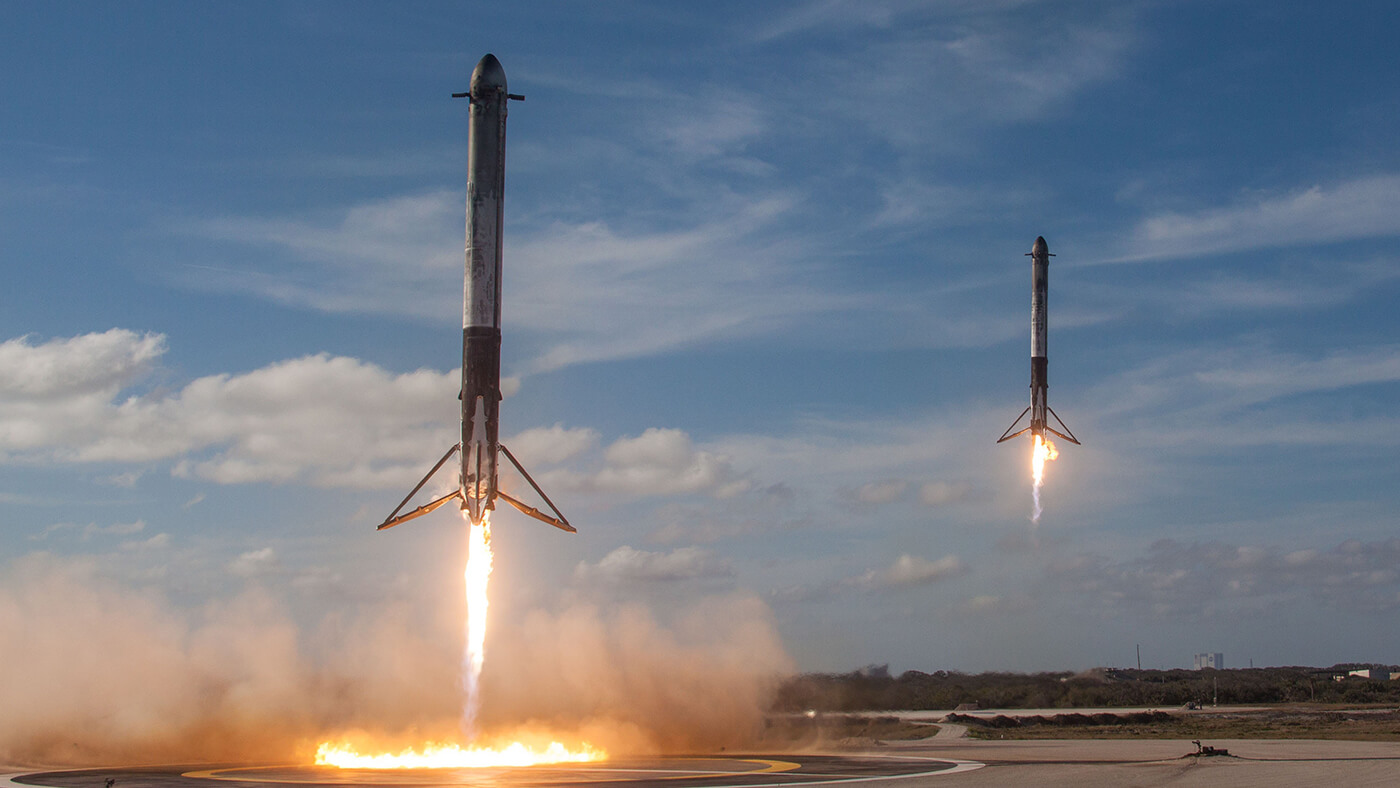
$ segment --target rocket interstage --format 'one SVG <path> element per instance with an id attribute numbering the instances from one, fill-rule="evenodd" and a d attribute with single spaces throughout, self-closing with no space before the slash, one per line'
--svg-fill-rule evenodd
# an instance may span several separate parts
<path id="1" fill-rule="evenodd" d="M 1050 254 L 1045 239 L 1038 236 L 1029 255 L 1032 260 L 1030 404 L 996 442 L 1001 443 L 1029 432 L 1033 440 L 1031 462 L 1033 486 L 1033 502 L 1032 522 L 1038 522 L 1041 514 L 1040 493 L 1044 477 L 1044 464 L 1058 457 L 1058 451 L 1048 435 L 1053 435 L 1076 445 L 1081 444 L 1048 404 L 1048 274 Z M 1022 421 L 1029 413 L 1030 419 L 1028 426 L 1017 430 Z M 1059 430 L 1051 425 L 1052 417 Z"/>
<path id="2" fill-rule="evenodd" d="M 472 524 L 480 527 L 501 498 L 523 513 L 568 532 L 576 531 L 499 438 L 500 381 L 506 118 L 508 101 L 525 98 L 508 92 L 505 72 L 496 56 L 487 53 L 472 72 L 469 92 L 452 95 L 469 100 L 468 152 L 462 352 L 460 441 L 450 448 L 378 528 L 382 530 L 431 512 L 454 499 Z M 459 458 L 457 489 L 452 492 L 404 514 L 398 514 L 455 453 Z M 504 455 L 553 513 L 549 515 L 499 490 L 498 456 Z"/>

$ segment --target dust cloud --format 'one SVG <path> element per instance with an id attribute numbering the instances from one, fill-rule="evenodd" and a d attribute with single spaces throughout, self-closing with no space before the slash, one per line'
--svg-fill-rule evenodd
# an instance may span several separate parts
<path id="1" fill-rule="evenodd" d="M 579 731 L 589 742 L 613 752 L 696 752 L 743 745 L 762 734 L 763 716 L 780 679 L 793 670 L 765 604 L 752 596 L 736 595 L 703 599 L 665 626 L 645 608 L 634 604 L 610 610 L 581 604 L 557 613 L 533 611 L 520 622 L 494 622 L 484 678 L 483 720 L 489 728 L 524 722 L 523 730 L 557 729 Z"/>
<path id="2" fill-rule="evenodd" d="M 461 640 L 422 626 L 414 611 L 392 604 L 328 617 L 312 628 L 300 628 L 279 598 L 256 588 L 195 610 L 180 609 L 158 591 L 116 585 L 102 577 L 96 561 L 35 554 L 0 570 L 0 764 L 19 766 L 257 761 L 309 762 L 319 740 L 346 737 L 390 747 L 459 739 Z M 563 737 L 587 742 L 615 753 L 693 750 L 732 745 L 758 729 L 776 683 L 791 667 L 765 604 L 750 596 L 703 599 L 675 620 L 662 625 L 644 606 L 605 609 L 581 605 L 557 611 L 533 611 L 518 621 L 493 620 L 483 681 L 482 739 Z"/>

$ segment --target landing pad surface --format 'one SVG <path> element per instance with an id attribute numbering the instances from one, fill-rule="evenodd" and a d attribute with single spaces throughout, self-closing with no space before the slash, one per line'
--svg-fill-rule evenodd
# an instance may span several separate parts
<path id="1" fill-rule="evenodd" d="M 54 771 L 11 776 L 11 784 L 57 788 L 103 788 L 111 778 L 114 788 L 265 788 L 272 786 L 340 785 L 395 786 L 467 786 L 497 788 L 551 788 L 569 786 L 596 788 L 763 788 L 886 781 L 955 773 L 981 766 L 970 762 L 919 757 L 784 755 L 749 755 L 726 757 L 685 757 L 614 760 L 599 763 L 507 768 L 374 770 L 285 765 L 278 766 L 164 767 Z"/>

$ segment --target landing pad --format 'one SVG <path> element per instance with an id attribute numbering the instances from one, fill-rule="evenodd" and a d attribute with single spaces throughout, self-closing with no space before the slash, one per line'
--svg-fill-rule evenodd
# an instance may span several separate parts
<path id="1" fill-rule="evenodd" d="M 773 786 L 808 786 L 895 780 L 955 773 L 980 768 L 981 764 L 966 761 L 905 757 L 789 755 L 747 755 L 726 757 L 684 757 L 612 760 L 598 763 L 505 768 L 373 770 L 307 766 L 150 767 L 39 772 L 10 777 L 11 784 L 57 788 L 104 788 L 111 779 L 113 788 L 263 788 L 270 786 L 341 785 L 388 786 L 489 786 L 493 788 L 553 788 L 557 786 L 587 786 L 597 788 L 769 788 Z"/>

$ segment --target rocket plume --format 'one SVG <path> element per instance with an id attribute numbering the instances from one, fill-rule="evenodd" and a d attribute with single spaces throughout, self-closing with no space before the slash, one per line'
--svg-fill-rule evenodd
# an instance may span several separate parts
<path id="1" fill-rule="evenodd" d="M 1038 524 L 1042 511 L 1040 496 L 1043 483 L 1045 463 L 1057 459 L 1058 453 L 1054 443 L 1040 435 L 1035 435 L 1031 460 L 1032 464 L 1033 484 L 1033 505 L 1032 522 Z"/>
<path id="2" fill-rule="evenodd" d="M 579 751 L 570 751 L 561 743 L 553 742 L 542 751 L 536 751 L 517 741 L 500 750 L 473 747 L 464 749 L 458 745 L 429 743 L 421 749 L 405 749 L 397 753 L 361 754 L 347 744 L 335 745 L 328 742 L 320 744 L 316 756 L 316 764 L 352 769 L 478 768 L 493 767 L 518 767 L 567 762 L 586 762 L 604 759 L 606 754 L 585 744 Z"/>
<path id="3" fill-rule="evenodd" d="M 480 677 L 484 664 L 484 651 L 489 603 L 488 589 L 493 559 L 490 542 L 490 519 L 488 510 L 479 525 L 468 522 L 469 538 L 468 554 L 464 576 L 467 608 L 466 635 L 463 662 L 462 680 L 464 695 L 462 729 L 468 741 L 475 739 L 475 725 L 480 707 Z"/>
<path id="4" fill-rule="evenodd" d="M 1081 443 L 1048 404 L 1048 271 L 1050 254 L 1044 236 L 1037 238 L 1029 255 L 1032 260 L 1030 404 L 996 442 L 1002 443 L 1027 433 L 1032 435 L 1034 442 L 1032 454 L 1033 500 L 1032 524 L 1038 524 L 1042 511 L 1040 500 L 1045 461 L 1056 459 L 1058 454 L 1055 446 L 1045 435 L 1050 434 L 1077 446 Z M 1018 430 L 1021 420 L 1030 416 L 1028 425 Z"/>
<path id="5" fill-rule="evenodd" d="M 407 748 L 397 752 L 364 753 L 351 743 L 321 742 L 316 754 L 316 764 L 358 769 L 465 768 L 526 766 L 551 763 L 605 760 L 606 753 L 585 743 L 573 751 L 555 740 L 541 750 L 517 741 L 498 748 L 435 742 L 428 742 L 420 748 Z M 462 688 L 464 692 L 461 726 L 467 743 L 478 740 L 476 722 L 480 707 L 480 678 L 484 663 L 489 597 L 488 592 L 493 560 L 489 513 L 487 509 L 480 524 L 472 524 L 465 508 L 462 513 L 468 522 L 468 553 L 464 575 L 467 608 L 466 633 L 462 664 Z"/>

